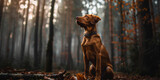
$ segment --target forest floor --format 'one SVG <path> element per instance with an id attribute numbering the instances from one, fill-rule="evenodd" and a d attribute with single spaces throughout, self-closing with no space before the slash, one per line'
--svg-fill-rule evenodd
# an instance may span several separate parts
<path id="1" fill-rule="evenodd" d="M 116 80 L 160 80 L 160 78 L 156 77 L 145 76 L 141 76 L 137 74 L 129 74 L 118 72 L 116 72 L 114 78 Z"/>
<path id="2" fill-rule="evenodd" d="M 62 77 L 65 80 L 77 80 L 76 78 L 78 78 L 77 74 L 78 73 L 75 71 L 61 71 L 59 72 L 57 71 L 54 73 L 41 72 L 37 71 L 27 71 L 24 69 L 19 70 L 13 69 L 4 69 L 0 70 L 0 80 L 9 80 L 7 79 L 12 80 L 19 80 L 19 79 L 21 80 L 26 79 L 24 80 L 28 79 L 26 80 L 30 79 L 34 80 L 34 79 L 38 80 L 37 79 L 41 80 L 45 79 L 44 80 L 48 79 L 46 80 L 54 80 L 56 78 L 60 78 L 57 80 L 62 80 Z M 136 74 L 128 74 L 120 72 L 115 72 L 114 79 L 112 80 L 160 80 L 160 78 L 156 77 L 145 76 L 141 76 Z M 78 74 L 80 74 L 79 78 L 80 77 L 82 78 L 78 79 L 78 80 L 84 80 L 82 76 L 83 76 L 83 72 L 79 73 Z"/>

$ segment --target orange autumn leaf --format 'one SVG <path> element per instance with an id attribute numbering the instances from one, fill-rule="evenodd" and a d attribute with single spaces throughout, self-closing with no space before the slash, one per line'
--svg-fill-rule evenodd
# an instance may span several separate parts
<path id="1" fill-rule="evenodd" d="M 121 34 L 121 36 L 124 36 L 124 34 Z"/>
<path id="2" fill-rule="evenodd" d="M 124 28 L 121 30 L 125 31 L 127 29 Z"/>
<path id="3" fill-rule="evenodd" d="M 114 44 L 118 44 L 120 42 L 114 41 L 111 42 Z"/>
<path id="4" fill-rule="evenodd" d="M 124 4 L 127 6 L 130 4 L 128 3 Z"/>
<path id="5" fill-rule="evenodd" d="M 143 11 L 147 11 L 148 9 L 147 8 L 143 8 Z"/>
<path id="6" fill-rule="evenodd" d="M 127 40 L 127 37 L 123 37 L 123 40 Z"/>
<path id="7" fill-rule="evenodd" d="M 156 16 L 158 17 L 155 17 L 155 23 L 158 24 L 159 24 L 160 20 L 160 16 Z"/>
<path id="8" fill-rule="evenodd" d="M 132 29 L 130 30 L 125 30 L 129 33 L 131 33 L 135 31 Z"/>
<path id="9" fill-rule="evenodd" d="M 122 5 L 122 8 L 124 8 L 124 5 Z"/>
<path id="10" fill-rule="evenodd" d="M 118 8 L 115 8 L 116 11 L 118 11 Z"/>
<path id="11" fill-rule="evenodd" d="M 122 3 L 125 3 L 125 1 L 122 1 Z"/>
<path id="12" fill-rule="evenodd" d="M 143 19 L 146 20 L 147 18 L 147 16 L 144 16 Z"/>
<path id="13" fill-rule="evenodd" d="M 121 4 L 119 1 L 118 4 Z"/>
<path id="14" fill-rule="evenodd" d="M 145 0 L 138 0 L 142 2 Z"/>
<path id="15" fill-rule="evenodd" d="M 110 4 L 109 8 L 111 9 L 112 7 Z"/>

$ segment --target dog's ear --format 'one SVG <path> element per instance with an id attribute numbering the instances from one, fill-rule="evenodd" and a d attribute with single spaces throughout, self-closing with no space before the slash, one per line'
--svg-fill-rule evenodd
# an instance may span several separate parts
<path id="1" fill-rule="evenodd" d="M 93 14 L 89 15 L 93 17 L 92 18 L 91 22 L 92 24 L 96 24 L 97 22 L 101 20 L 101 18 L 95 15 L 91 15 Z"/>
<path id="2" fill-rule="evenodd" d="M 102 19 L 98 16 L 94 16 L 95 22 L 96 23 Z"/>

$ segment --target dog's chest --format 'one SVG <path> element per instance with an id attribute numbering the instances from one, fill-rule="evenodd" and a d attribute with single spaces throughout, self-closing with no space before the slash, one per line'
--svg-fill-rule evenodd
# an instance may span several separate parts
<path id="1" fill-rule="evenodd" d="M 96 53 L 94 49 L 93 50 L 93 46 L 87 46 L 86 49 L 86 55 L 89 61 L 90 59 L 91 63 L 93 61 L 96 59 Z"/>
<path id="2" fill-rule="evenodd" d="M 91 46 L 87 46 L 85 47 L 86 53 L 86 55 L 89 61 L 94 62 L 95 59 L 96 61 L 96 53 L 94 48 L 93 45 L 89 45 Z M 87 42 L 91 41 L 89 38 Z"/>

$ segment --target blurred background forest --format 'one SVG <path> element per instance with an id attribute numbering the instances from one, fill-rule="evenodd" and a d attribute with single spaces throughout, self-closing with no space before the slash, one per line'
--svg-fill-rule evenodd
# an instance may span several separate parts
<path id="1" fill-rule="evenodd" d="M 135 73 L 145 75 L 153 75 L 160 76 L 160 0 L 0 0 L 0 69 L 5 69 L 3 68 L 9 67 L 17 69 L 37 70 L 44 71 L 54 71 L 62 69 L 71 70 L 78 72 L 83 72 L 83 56 L 81 48 L 81 43 L 83 36 L 83 30 L 77 25 L 75 21 L 76 16 L 82 16 L 86 14 L 93 14 L 101 17 L 101 21 L 97 25 L 98 33 L 100 34 L 102 41 L 109 53 L 110 58 L 114 68 L 115 73 L 116 72 Z"/>

